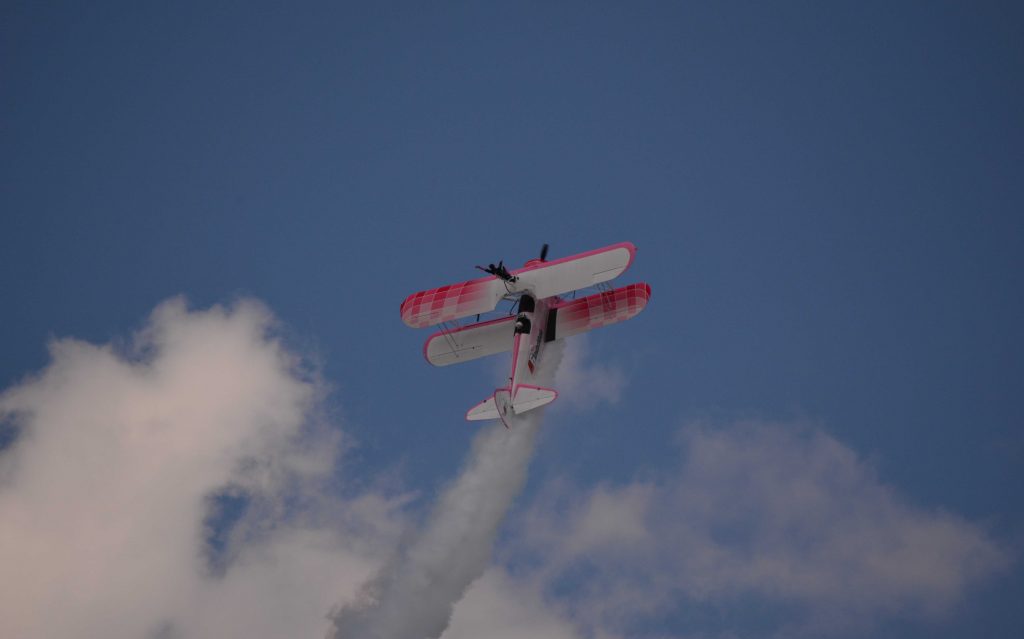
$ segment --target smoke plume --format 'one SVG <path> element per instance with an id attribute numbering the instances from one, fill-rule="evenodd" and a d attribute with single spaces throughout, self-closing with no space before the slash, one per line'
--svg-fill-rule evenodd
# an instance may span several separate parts
<path id="1" fill-rule="evenodd" d="M 363 586 L 356 601 L 343 607 L 333 615 L 334 628 L 328 633 L 328 639 L 437 639 L 448 626 L 453 608 L 473 582 L 482 575 L 487 567 L 498 528 L 524 483 L 543 409 L 512 419 L 507 430 L 500 422 L 490 425 L 477 436 L 462 472 L 442 494 L 424 529 L 403 546 L 378 574 Z M 548 345 L 543 366 L 538 372 L 541 385 L 550 385 L 562 356 L 561 342 Z"/>

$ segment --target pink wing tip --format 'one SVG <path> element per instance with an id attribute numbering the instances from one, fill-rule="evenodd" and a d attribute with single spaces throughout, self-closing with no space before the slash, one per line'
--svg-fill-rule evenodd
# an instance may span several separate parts
<path id="1" fill-rule="evenodd" d="M 436 334 L 429 337 L 424 343 L 422 349 L 422 353 L 425 360 L 433 366 L 437 366 L 429 360 L 428 351 L 431 341 L 437 336 Z"/>

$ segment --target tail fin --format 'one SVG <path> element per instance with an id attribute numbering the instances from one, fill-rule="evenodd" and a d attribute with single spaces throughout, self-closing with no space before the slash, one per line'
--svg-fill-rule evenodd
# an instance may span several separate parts
<path id="1" fill-rule="evenodd" d="M 481 402 L 469 410 L 466 415 L 466 420 L 473 421 L 500 419 L 508 427 L 507 417 L 512 415 L 521 414 L 547 404 L 555 400 L 558 394 L 556 390 L 530 385 L 519 385 L 515 398 L 511 398 L 511 392 L 509 388 L 496 389 L 491 397 Z"/>

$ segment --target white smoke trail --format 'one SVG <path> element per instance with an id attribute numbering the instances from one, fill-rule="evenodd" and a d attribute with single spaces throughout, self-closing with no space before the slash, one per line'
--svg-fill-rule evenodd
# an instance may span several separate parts
<path id="1" fill-rule="evenodd" d="M 538 409 L 510 421 L 508 430 L 498 422 L 486 428 L 474 440 L 470 455 L 461 473 L 440 498 L 425 528 L 400 550 L 390 562 L 362 588 L 358 601 L 332 614 L 334 625 L 327 639 L 437 639 L 447 628 L 454 607 L 472 583 L 486 570 L 499 526 L 524 483 L 543 409 Z M 537 372 L 542 385 L 550 386 L 562 355 L 562 342 L 555 342 L 547 346 L 543 367 Z"/>

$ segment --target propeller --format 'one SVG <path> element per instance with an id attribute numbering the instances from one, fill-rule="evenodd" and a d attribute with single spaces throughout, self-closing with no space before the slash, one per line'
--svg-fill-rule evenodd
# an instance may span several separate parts
<path id="1" fill-rule="evenodd" d="M 542 247 L 540 253 L 540 259 L 541 261 L 545 261 L 548 253 L 549 246 L 546 242 Z"/>

